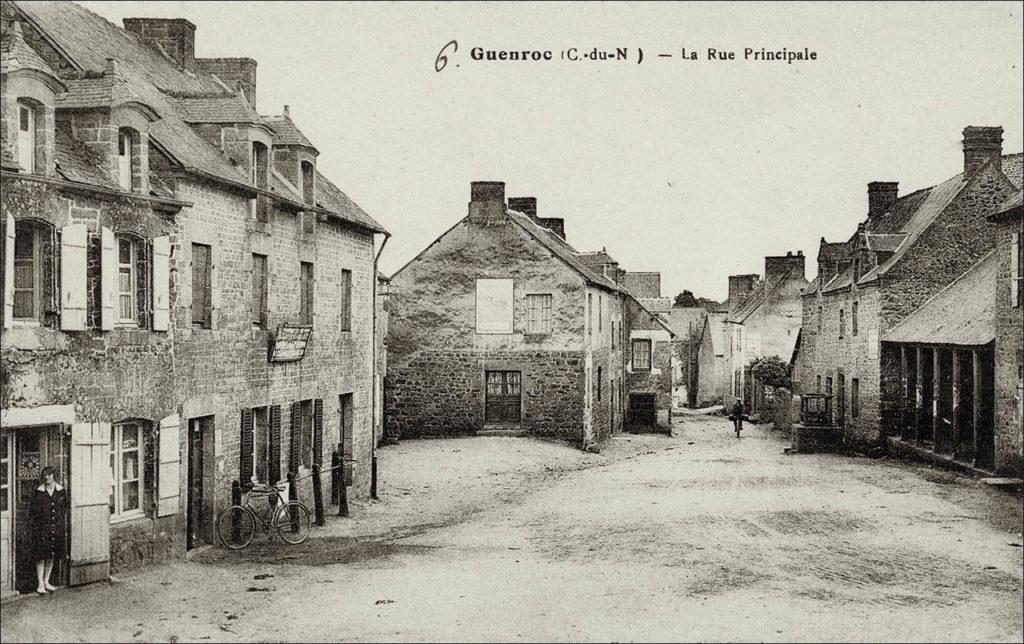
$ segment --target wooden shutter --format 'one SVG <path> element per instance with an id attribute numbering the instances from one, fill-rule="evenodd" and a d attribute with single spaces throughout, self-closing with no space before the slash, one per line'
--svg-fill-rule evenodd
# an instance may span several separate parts
<path id="1" fill-rule="evenodd" d="M 253 473 L 254 431 L 254 422 L 253 411 L 249 408 L 241 409 L 240 444 L 240 457 L 239 482 L 244 485 L 251 481 Z"/>
<path id="2" fill-rule="evenodd" d="M 13 316 L 14 285 L 14 258 L 15 236 L 15 220 L 11 214 L 6 214 L 5 220 L 3 278 L 3 328 L 10 328 Z"/>
<path id="3" fill-rule="evenodd" d="M 71 224 L 61 228 L 61 283 L 60 287 L 61 309 L 60 321 L 62 330 L 84 330 L 86 326 L 87 270 L 87 228 L 85 224 Z"/>
<path id="4" fill-rule="evenodd" d="M 178 414 L 173 414 L 159 421 L 159 457 L 158 516 L 165 516 L 177 513 L 179 509 L 180 485 L 180 420 Z"/>
<path id="5" fill-rule="evenodd" d="M 209 290 L 208 299 L 209 310 L 208 317 L 210 330 L 217 327 L 218 311 L 221 305 L 221 290 L 219 286 L 219 262 L 221 254 L 216 246 L 210 246 Z"/>
<path id="6" fill-rule="evenodd" d="M 76 423 L 72 425 L 71 440 L 70 510 L 71 529 L 70 552 L 70 585 L 79 585 L 108 579 L 110 554 L 109 529 L 109 501 L 111 478 L 109 451 L 111 425 L 107 423 Z"/>
<path id="7" fill-rule="evenodd" d="M 293 473 L 297 472 L 299 460 L 301 440 L 302 440 L 301 417 L 301 403 L 294 401 L 291 405 L 291 434 L 289 460 L 289 472 Z"/>
<path id="8" fill-rule="evenodd" d="M 101 227 L 101 330 L 114 330 L 116 322 L 118 287 L 118 251 L 115 236 L 111 230 L 105 227 Z"/>
<path id="9" fill-rule="evenodd" d="M 152 329 L 156 331 L 166 331 L 169 327 L 169 272 L 170 240 L 169 236 L 160 236 L 153 239 L 152 286 Z"/>
<path id="10" fill-rule="evenodd" d="M 281 410 L 280 405 L 273 405 L 270 411 L 270 439 L 268 448 L 270 461 L 268 477 L 271 484 L 277 483 L 281 477 L 281 451 L 282 443 L 281 420 Z"/>
<path id="11" fill-rule="evenodd" d="M 140 329 L 150 329 L 152 321 L 151 277 L 149 268 L 151 264 L 150 258 L 152 254 L 150 244 L 143 241 L 136 241 L 132 243 L 136 248 L 135 268 L 136 278 L 136 321 Z"/>
<path id="12" fill-rule="evenodd" d="M 323 399 L 316 399 L 314 402 L 313 449 L 313 462 L 321 466 L 323 462 Z"/>

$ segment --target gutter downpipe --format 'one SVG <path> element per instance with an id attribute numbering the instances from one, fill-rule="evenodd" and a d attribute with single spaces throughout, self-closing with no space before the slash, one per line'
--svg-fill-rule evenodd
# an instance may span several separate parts
<path id="1" fill-rule="evenodd" d="M 376 434 L 377 426 L 376 419 L 378 404 L 377 398 L 378 376 L 382 385 L 383 380 L 377 372 L 378 365 L 377 356 L 377 307 L 378 263 L 389 238 L 390 234 L 384 231 L 384 240 L 373 261 L 372 290 L 372 330 L 371 334 L 372 342 L 372 365 L 371 370 L 373 377 L 371 383 L 371 399 L 372 403 L 371 414 L 371 470 L 370 493 L 371 499 L 377 500 L 378 474 L 378 464 L 376 452 L 378 439 Z M 382 414 L 380 420 L 383 425 L 384 418 Z"/>

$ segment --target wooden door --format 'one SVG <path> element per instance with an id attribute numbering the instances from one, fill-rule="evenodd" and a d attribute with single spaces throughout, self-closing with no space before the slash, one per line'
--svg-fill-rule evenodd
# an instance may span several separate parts
<path id="1" fill-rule="evenodd" d="M 13 532 L 14 482 L 14 474 L 12 464 L 12 458 L 14 454 L 14 438 L 13 433 L 0 434 L 0 596 L 5 596 L 12 593 L 15 589 L 14 582 Z"/>
<path id="2" fill-rule="evenodd" d="M 845 413 L 846 409 L 845 392 L 845 374 L 838 374 L 836 397 L 836 424 L 840 427 L 845 427 Z"/>
<path id="3" fill-rule="evenodd" d="M 71 472 L 69 488 L 71 507 L 70 572 L 70 585 L 76 585 L 109 579 L 110 545 L 109 541 L 111 469 L 109 455 L 111 428 L 110 423 L 74 423 L 71 429 Z"/>
<path id="4" fill-rule="evenodd" d="M 521 371 L 487 371 L 486 376 L 485 409 L 485 422 L 519 422 L 521 418 Z"/>
<path id="5" fill-rule="evenodd" d="M 187 502 L 187 548 L 191 549 L 205 542 L 202 536 L 204 493 L 204 487 L 203 430 L 204 426 L 203 419 L 198 418 L 189 420 L 188 437 L 188 479 Z"/>

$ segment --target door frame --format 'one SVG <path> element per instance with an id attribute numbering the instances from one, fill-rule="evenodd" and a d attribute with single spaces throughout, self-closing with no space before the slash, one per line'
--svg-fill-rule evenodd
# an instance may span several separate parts
<path id="1" fill-rule="evenodd" d="M 188 460 L 186 467 L 186 551 L 196 547 L 214 543 L 213 529 L 215 516 L 215 490 L 212 476 L 215 459 L 214 446 L 216 421 L 214 414 L 188 418 L 186 427 L 187 437 L 186 441 Z M 196 483 L 198 483 L 198 499 L 196 495 Z"/>

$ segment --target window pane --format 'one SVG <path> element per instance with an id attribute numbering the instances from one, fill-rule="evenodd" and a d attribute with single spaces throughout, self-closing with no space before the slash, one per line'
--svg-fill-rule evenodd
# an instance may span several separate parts
<path id="1" fill-rule="evenodd" d="M 139 497 L 139 481 L 135 481 L 123 484 L 122 491 L 122 503 L 121 512 L 125 512 L 133 510 L 137 510 L 140 508 Z"/>
<path id="2" fill-rule="evenodd" d="M 134 424 L 121 425 L 122 439 L 122 447 L 125 449 L 134 449 L 138 447 L 138 439 L 139 437 L 138 426 Z"/>
<path id="3" fill-rule="evenodd" d="M 34 304 L 33 293 L 30 291 L 16 291 L 14 294 L 14 304 L 13 317 L 18 318 L 31 318 L 35 316 L 34 311 Z"/>
<path id="4" fill-rule="evenodd" d="M 26 132 L 30 131 L 31 123 L 31 112 L 29 108 L 25 107 L 19 107 L 19 129 Z"/>
<path id="5" fill-rule="evenodd" d="M 131 242 L 126 239 L 119 239 L 119 264 L 131 264 Z"/>
<path id="6" fill-rule="evenodd" d="M 125 481 L 139 479 L 138 475 L 139 455 L 137 450 L 122 452 L 122 464 L 121 479 Z"/>
<path id="7" fill-rule="evenodd" d="M 34 255 L 33 251 L 35 239 L 34 230 L 30 228 L 19 226 L 15 234 L 15 240 L 14 259 L 31 259 Z"/>

